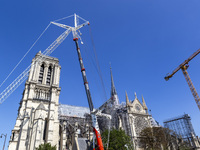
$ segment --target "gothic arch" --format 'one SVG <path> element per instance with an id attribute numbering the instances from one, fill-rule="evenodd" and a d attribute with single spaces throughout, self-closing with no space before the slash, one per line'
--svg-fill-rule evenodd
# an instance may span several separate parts
<path id="1" fill-rule="evenodd" d="M 40 66 L 40 70 L 38 79 L 38 83 L 42 84 L 44 74 L 44 70 L 45 66 L 43 62 Z"/>
<path id="2" fill-rule="evenodd" d="M 51 84 L 52 70 L 53 69 L 52 65 L 49 65 L 47 72 L 46 80 L 46 84 L 49 85 Z"/>

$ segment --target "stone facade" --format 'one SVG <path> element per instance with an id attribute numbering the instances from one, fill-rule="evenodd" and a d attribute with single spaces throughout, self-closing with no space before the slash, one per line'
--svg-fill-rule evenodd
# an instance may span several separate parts
<path id="1" fill-rule="evenodd" d="M 41 144 L 47 142 L 52 144 L 50 145 L 56 145 L 57 150 L 66 150 L 79 149 L 80 146 L 89 148 L 93 136 L 93 132 L 91 118 L 89 108 L 86 108 L 77 106 L 63 105 L 59 104 L 59 95 L 61 90 L 59 86 L 60 78 L 60 67 L 58 59 L 56 58 L 45 56 L 40 53 L 39 51 L 33 59 L 28 79 L 25 84 L 25 87 L 18 111 L 18 115 L 16 121 L 9 143 L 8 150 L 34 150 Z M 99 124 L 101 131 L 110 127 L 123 129 L 132 139 L 135 149 L 140 149 L 138 140 L 140 131 L 146 127 L 151 127 L 157 125 L 152 117 L 148 113 L 148 109 L 143 98 L 141 104 L 135 93 L 135 99 L 130 102 L 126 93 L 126 103 L 120 104 L 116 89 L 115 88 L 111 70 L 111 101 L 106 106 L 102 112 L 111 115 L 112 119 L 110 123 L 108 119 L 103 117 L 99 117 Z M 42 57 L 42 61 L 40 61 Z"/>
<path id="2" fill-rule="evenodd" d="M 17 118 L 16 123 L 12 132 L 11 138 L 9 142 L 8 150 L 33 150 L 41 144 L 45 142 L 49 142 L 53 145 L 59 145 L 59 129 L 58 110 L 60 89 L 59 86 L 60 71 L 61 67 L 60 67 L 58 59 L 56 58 L 44 56 L 39 51 L 33 59 L 28 79 L 25 84 L 25 88 L 23 94 L 22 100 L 21 100 Z M 40 61 L 42 57 L 44 61 Z"/>

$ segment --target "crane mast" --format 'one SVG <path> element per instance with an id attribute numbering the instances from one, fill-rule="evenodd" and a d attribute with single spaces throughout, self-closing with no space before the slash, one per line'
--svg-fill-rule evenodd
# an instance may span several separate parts
<path id="1" fill-rule="evenodd" d="M 190 61 L 196 56 L 200 53 L 200 49 L 199 49 L 194 53 L 186 60 L 175 69 L 172 73 L 167 75 L 166 77 L 165 75 L 164 79 L 167 81 L 172 77 L 173 77 L 174 74 L 181 69 L 188 84 L 194 98 L 197 105 L 200 111 L 200 99 L 198 94 L 193 84 L 189 75 L 187 71 L 187 68 L 190 66 L 188 65 L 189 61 Z"/>
<path id="2" fill-rule="evenodd" d="M 194 98 L 199 109 L 200 111 L 200 99 L 198 94 L 192 82 L 190 77 L 189 76 L 188 72 L 187 71 L 188 65 L 187 67 L 186 65 L 181 68 L 181 69 L 188 84 L 193 96 L 194 96 Z"/>

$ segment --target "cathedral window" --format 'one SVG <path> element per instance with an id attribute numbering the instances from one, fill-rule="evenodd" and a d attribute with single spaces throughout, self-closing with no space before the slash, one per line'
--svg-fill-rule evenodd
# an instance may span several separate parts
<path id="1" fill-rule="evenodd" d="M 47 74 L 46 84 L 49 85 L 50 85 L 51 78 L 51 74 L 52 70 L 51 66 L 49 66 Z"/>
<path id="2" fill-rule="evenodd" d="M 44 72 L 44 64 L 42 64 L 40 68 L 39 79 L 38 78 L 38 83 L 42 84 Z"/>

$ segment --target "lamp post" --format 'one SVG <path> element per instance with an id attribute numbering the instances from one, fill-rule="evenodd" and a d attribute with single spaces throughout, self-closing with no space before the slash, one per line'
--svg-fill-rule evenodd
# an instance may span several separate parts
<path id="1" fill-rule="evenodd" d="M 3 135 L 5 134 L 1 134 L 0 138 L 2 138 L 2 136 L 5 136 L 4 142 L 3 149 L 4 150 L 6 141 L 7 134 Z"/>

